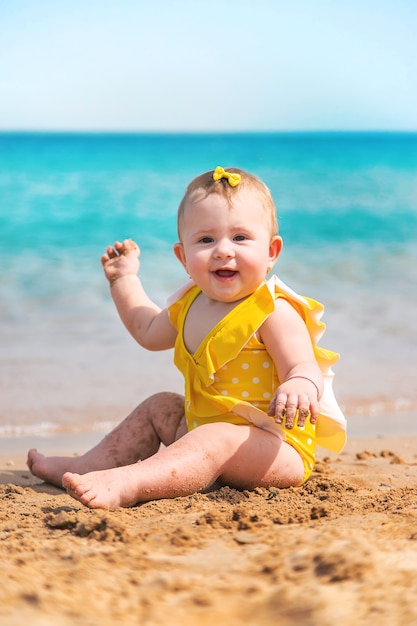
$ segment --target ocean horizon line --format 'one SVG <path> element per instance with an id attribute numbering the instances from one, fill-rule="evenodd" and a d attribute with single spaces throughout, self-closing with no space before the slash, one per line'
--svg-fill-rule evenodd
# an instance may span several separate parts
<path id="1" fill-rule="evenodd" d="M 139 136 L 156 137 L 160 136 L 187 137 L 239 137 L 258 136 L 262 137 L 269 136 L 295 136 L 299 137 L 308 136 L 342 137 L 357 136 L 363 138 L 367 136 L 417 136 L 417 130 L 381 129 L 328 129 L 258 130 L 254 129 L 242 130 L 138 130 L 98 129 L 0 129 L 0 136 L 89 136 L 93 137 L 100 136 L 119 137 Z"/>

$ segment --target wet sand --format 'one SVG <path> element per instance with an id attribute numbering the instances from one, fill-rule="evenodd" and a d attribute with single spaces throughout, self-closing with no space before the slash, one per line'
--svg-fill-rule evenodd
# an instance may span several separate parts
<path id="1" fill-rule="evenodd" d="M 417 434 L 400 436 L 386 435 L 350 439 L 344 452 L 338 456 L 320 450 L 318 464 L 309 483 L 296 490 L 257 489 L 251 492 L 223 488 L 209 493 L 148 503 L 111 512 L 86 510 L 63 491 L 32 477 L 25 467 L 23 449 L 2 446 L 0 458 L 0 542 L 2 573 L 0 596 L 0 625 L 17 626 L 28 623 L 32 626 L 81 626 L 127 624 L 185 626 L 207 626 L 220 621 L 228 626 L 243 625 L 346 626 L 368 624 L 410 626 L 417 623 Z M 36 442 L 42 451 L 73 453 L 80 452 L 101 435 L 95 434 L 58 438 L 46 445 Z"/>

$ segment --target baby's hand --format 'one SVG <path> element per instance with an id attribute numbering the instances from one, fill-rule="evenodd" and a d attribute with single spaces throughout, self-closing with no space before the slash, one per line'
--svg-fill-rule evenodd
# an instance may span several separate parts
<path id="1" fill-rule="evenodd" d="M 298 426 L 303 427 L 309 415 L 311 424 L 316 424 L 319 413 L 319 404 L 317 394 L 317 389 L 314 383 L 308 379 L 294 377 L 281 385 L 277 390 L 270 404 L 268 411 L 268 415 L 272 416 L 278 424 L 283 424 L 286 428 L 291 429 L 294 427 L 296 416 L 298 410 Z"/>
<path id="2" fill-rule="evenodd" d="M 108 247 L 105 254 L 101 257 L 101 261 L 104 271 L 106 277 L 110 283 L 114 283 L 118 279 L 129 274 L 137 275 L 139 268 L 139 260 L 140 250 L 136 243 L 131 239 L 127 239 L 122 242 L 116 241 L 113 247 L 111 246 Z"/>

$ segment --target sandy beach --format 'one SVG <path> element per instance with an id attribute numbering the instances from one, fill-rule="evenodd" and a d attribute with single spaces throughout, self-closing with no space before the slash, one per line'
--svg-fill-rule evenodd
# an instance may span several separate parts
<path id="1" fill-rule="evenodd" d="M 112 512 L 85 510 L 60 489 L 52 487 L 31 476 L 25 466 L 24 441 L 10 438 L 10 448 L 3 442 L 0 458 L 0 526 L 2 577 L 0 596 L 0 625 L 17 626 L 28 623 L 34 626 L 82 626 L 126 624 L 185 626 L 207 626 L 220 621 L 228 626 L 245 625 L 349 626 L 367 624 L 412 626 L 417 622 L 417 433 L 400 436 L 390 434 L 351 438 L 339 457 L 320 450 L 318 464 L 309 483 L 297 490 L 258 489 L 253 492 L 241 492 L 228 488 L 171 500 L 163 500 Z M 66 435 L 51 442 L 33 441 L 41 450 L 77 454 L 93 443 L 94 435 L 72 437 Z"/>

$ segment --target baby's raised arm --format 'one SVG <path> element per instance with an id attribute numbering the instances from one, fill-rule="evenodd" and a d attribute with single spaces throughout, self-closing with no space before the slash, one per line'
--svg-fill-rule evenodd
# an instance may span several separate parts
<path id="1" fill-rule="evenodd" d="M 129 239 L 108 247 L 105 254 L 101 257 L 101 261 L 105 275 L 110 284 L 112 297 L 121 319 L 128 330 L 138 343 L 149 350 L 161 350 L 172 348 L 175 342 L 176 331 L 170 322 L 167 310 L 161 308 L 150 299 L 144 290 L 138 275 L 140 250 L 135 242 Z"/>

